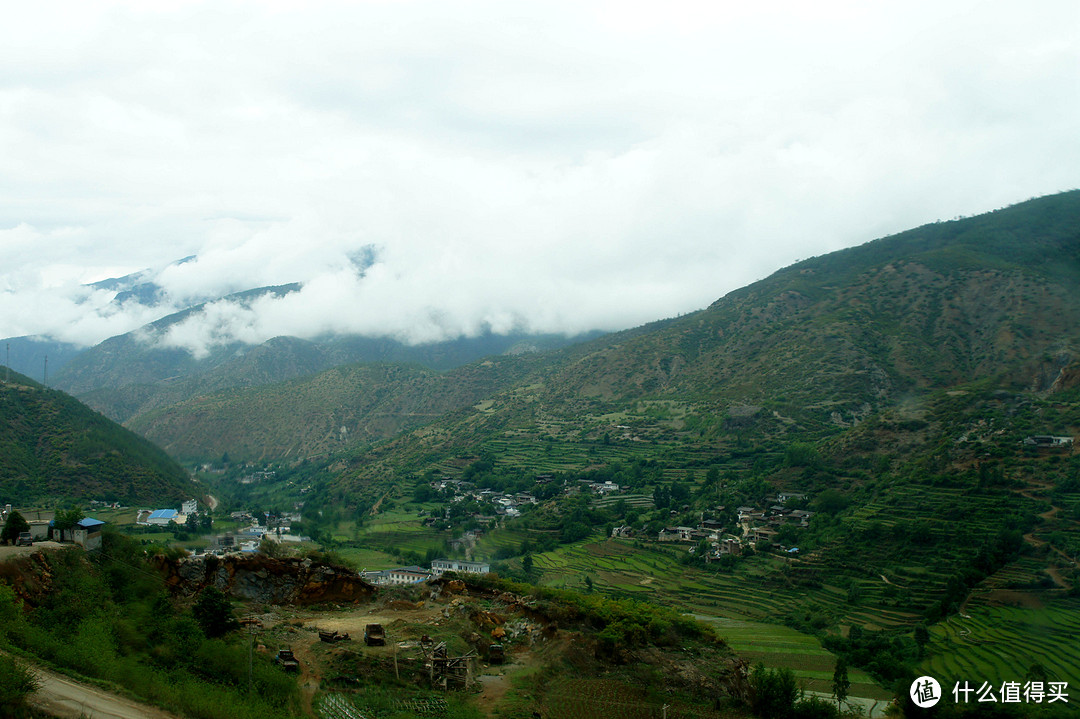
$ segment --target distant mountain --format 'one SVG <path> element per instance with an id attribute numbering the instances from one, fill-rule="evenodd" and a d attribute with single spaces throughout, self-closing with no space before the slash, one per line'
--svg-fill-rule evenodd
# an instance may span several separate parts
<path id="1" fill-rule="evenodd" d="M 0 361 L 15 371 L 42 381 L 50 381 L 69 362 L 84 350 L 82 346 L 33 336 L 24 336 L 0 339 Z"/>
<path id="2" fill-rule="evenodd" d="M 92 499 L 147 503 L 186 498 L 192 494 L 192 484 L 183 469 L 151 443 L 90 409 L 65 393 L 47 388 L 20 374 L 3 372 L 0 376 L 0 496 L 12 504 L 27 504 L 45 498 L 68 498 L 81 501 Z"/>
<path id="3" fill-rule="evenodd" d="M 164 318 L 141 330 L 112 338 L 81 353 L 49 382 L 73 394 L 114 420 L 127 423 L 145 413 L 156 411 L 187 400 L 228 389 L 254 387 L 310 375 L 335 367 L 358 363 L 411 363 L 433 370 L 448 370 L 487 356 L 528 354 L 559 347 L 597 334 L 572 339 L 561 335 L 489 334 L 421 345 L 409 345 L 386 337 L 332 336 L 312 341 L 293 337 L 277 337 L 255 346 L 236 342 L 213 347 L 207 356 L 195 359 L 187 350 L 159 345 L 152 339 L 199 308 L 195 308 Z M 279 292 L 291 291 L 294 286 L 261 290 Z"/>
<path id="4" fill-rule="evenodd" d="M 463 409 L 418 432 L 378 449 L 379 462 L 359 460 L 357 469 L 341 478 L 344 486 L 391 473 L 394 466 L 413 466 L 416 457 L 451 456 L 510 436 L 595 441 L 606 436 L 642 442 L 667 441 L 719 450 L 740 438 L 813 438 L 831 436 L 876 414 L 926 393 L 989 378 L 1012 389 L 1049 391 L 1075 373 L 1080 353 L 1080 191 L 1030 201 L 978 217 L 929 225 L 851 249 L 804 261 L 722 298 L 705 310 L 549 353 L 520 383 L 486 398 L 482 409 Z"/>

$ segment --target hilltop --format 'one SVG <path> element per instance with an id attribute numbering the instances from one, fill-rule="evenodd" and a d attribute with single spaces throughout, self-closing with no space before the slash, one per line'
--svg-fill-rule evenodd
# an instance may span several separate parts
<path id="1" fill-rule="evenodd" d="M 8 503 L 25 504 L 45 498 L 94 499 L 143 503 L 185 498 L 191 495 L 191 482 L 186 472 L 162 451 L 146 440 L 87 407 L 65 393 L 47 388 L 17 373 L 10 373 L 10 381 L 0 383 L 0 490 Z"/>

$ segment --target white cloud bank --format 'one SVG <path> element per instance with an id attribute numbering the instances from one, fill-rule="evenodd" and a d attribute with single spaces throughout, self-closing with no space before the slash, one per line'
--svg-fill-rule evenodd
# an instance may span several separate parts
<path id="1" fill-rule="evenodd" d="M 197 352 L 214 342 L 352 331 L 425 341 L 491 330 L 577 331 L 621 328 L 695 309 L 788 263 L 933 220 L 981 212 L 1033 196 L 1080 186 L 1080 53 L 1076 39 L 1080 8 L 1073 0 L 1028 3 L 962 1 L 950 3 L 430 2 L 304 3 L 23 3 L 0 30 L 0 337 L 35 333 L 89 345 L 206 298 L 263 285 L 303 282 L 302 291 L 243 305 L 219 302 L 169 333 L 169 341 Z M 164 293 L 151 307 L 82 284 L 146 267 Z M 376 261 L 361 277 L 354 258 L 376 247 Z"/>

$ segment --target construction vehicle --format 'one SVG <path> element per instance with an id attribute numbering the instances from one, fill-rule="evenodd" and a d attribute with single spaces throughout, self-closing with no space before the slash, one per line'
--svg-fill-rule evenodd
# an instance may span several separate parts
<path id="1" fill-rule="evenodd" d="M 347 633 L 343 633 L 336 631 L 331 631 L 319 630 L 319 637 L 322 642 L 333 643 L 340 641 L 345 641 L 350 639 L 350 635 Z"/>
<path id="2" fill-rule="evenodd" d="M 371 646 L 384 646 L 386 642 L 385 636 L 385 632 L 381 624 L 366 624 L 364 639 L 366 645 Z"/>
<path id="3" fill-rule="evenodd" d="M 274 661 L 286 672 L 295 673 L 299 672 L 299 663 L 291 649 L 286 648 L 278 651 Z"/>
<path id="4" fill-rule="evenodd" d="M 488 664 L 503 664 L 505 660 L 505 652 L 502 644 L 495 643 L 488 646 Z"/>

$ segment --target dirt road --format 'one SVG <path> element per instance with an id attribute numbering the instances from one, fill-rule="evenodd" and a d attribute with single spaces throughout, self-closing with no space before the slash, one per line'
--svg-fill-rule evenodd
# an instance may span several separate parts
<path id="1" fill-rule="evenodd" d="M 60 549 L 66 546 L 74 546 L 69 544 L 65 545 L 56 542 L 48 541 L 37 541 L 31 546 L 0 546 L 0 561 L 29 554 L 44 549 Z"/>
<path id="2" fill-rule="evenodd" d="M 79 683 L 69 678 L 34 666 L 34 672 L 40 683 L 40 688 L 27 699 L 31 705 L 62 719 L 78 719 L 83 716 L 92 719 L 180 719 L 177 715 L 112 694 L 100 689 Z"/>

